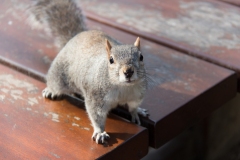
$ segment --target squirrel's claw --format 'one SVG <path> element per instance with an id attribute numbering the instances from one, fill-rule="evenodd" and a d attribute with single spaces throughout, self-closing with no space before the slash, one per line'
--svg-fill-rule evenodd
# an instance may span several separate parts
<path id="1" fill-rule="evenodd" d="M 144 117 L 150 116 L 149 115 L 148 110 L 143 108 L 138 107 L 137 112 L 138 114 Z"/>
<path id="2" fill-rule="evenodd" d="M 93 133 L 92 139 L 96 141 L 97 144 L 101 144 L 105 143 L 106 140 L 110 138 L 110 137 L 105 131 L 101 133 Z"/>
<path id="3" fill-rule="evenodd" d="M 44 98 L 48 98 L 54 100 L 62 98 L 61 97 L 61 95 L 54 94 L 49 88 L 45 88 L 42 92 L 42 95 Z"/>

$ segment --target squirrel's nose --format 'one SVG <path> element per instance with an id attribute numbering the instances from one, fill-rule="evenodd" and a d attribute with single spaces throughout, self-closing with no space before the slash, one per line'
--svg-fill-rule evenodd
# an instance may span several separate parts
<path id="1" fill-rule="evenodd" d="M 125 71 L 127 72 L 124 72 L 125 77 L 127 78 L 131 78 L 134 72 L 135 71 L 130 68 Z"/>

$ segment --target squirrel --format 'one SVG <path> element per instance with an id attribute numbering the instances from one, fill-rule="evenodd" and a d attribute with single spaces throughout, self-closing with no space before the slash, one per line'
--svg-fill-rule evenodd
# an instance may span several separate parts
<path id="1" fill-rule="evenodd" d="M 92 138 L 97 143 L 105 143 L 110 137 L 105 130 L 105 122 L 109 111 L 119 105 L 128 105 L 128 109 L 132 117 L 132 122 L 136 122 L 140 126 L 139 114 L 145 117 L 149 115 L 147 110 L 139 107 L 143 100 L 147 87 L 146 71 L 144 66 L 143 55 L 140 49 L 140 38 L 138 37 L 134 43 L 130 45 L 124 45 L 101 31 L 93 30 L 88 30 L 85 24 L 84 17 L 78 4 L 73 0 L 34 0 L 30 8 L 30 24 L 34 27 L 40 26 L 49 34 L 55 38 L 55 43 L 60 51 L 51 64 L 46 77 L 46 87 L 42 92 L 43 98 L 48 98 L 53 100 L 67 94 L 79 94 L 84 97 L 86 110 L 94 130 Z"/>

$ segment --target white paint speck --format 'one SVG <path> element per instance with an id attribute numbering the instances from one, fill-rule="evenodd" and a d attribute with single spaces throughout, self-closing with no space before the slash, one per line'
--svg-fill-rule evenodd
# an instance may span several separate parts
<path id="1" fill-rule="evenodd" d="M 0 90 L 5 93 L 8 93 L 9 91 L 9 89 L 3 88 Z"/>
<path id="2" fill-rule="evenodd" d="M 14 99 L 14 100 L 23 99 L 21 100 L 25 99 L 22 97 L 23 91 L 21 90 L 12 90 L 11 89 L 10 94 Z"/>
<path id="3" fill-rule="evenodd" d="M 52 121 L 56 122 L 60 122 L 59 119 L 59 115 L 55 113 L 51 112 L 48 113 L 52 115 Z"/>
<path id="4" fill-rule="evenodd" d="M 0 95 L 0 100 L 3 101 L 4 101 L 5 97 L 5 95 Z"/>
<path id="5" fill-rule="evenodd" d="M 72 123 L 72 126 L 76 126 L 79 127 L 79 125 L 75 123 Z"/>
<path id="6" fill-rule="evenodd" d="M 80 120 L 80 118 L 75 116 L 74 119 L 79 120 Z"/>
<path id="7" fill-rule="evenodd" d="M 57 119 L 52 119 L 52 121 L 57 122 L 61 122 Z"/>
<path id="8" fill-rule="evenodd" d="M 52 61 L 48 56 L 44 56 L 43 59 L 44 63 L 46 64 L 50 64 Z"/>
<path id="9" fill-rule="evenodd" d="M 8 21 L 8 25 L 12 25 L 14 23 L 12 21 Z"/>
<path id="10" fill-rule="evenodd" d="M 26 108 L 27 111 L 31 111 L 33 109 L 30 108 Z"/>
<path id="11" fill-rule="evenodd" d="M 29 103 L 32 107 L 34 104 L 38 104 L 38 100 L 34 97 L 35 98 L 28 98 L 28 105 Z"/>
<path id="12" fill-rule="evenodd" d="M 16 127 L 16 124 L 14 124 L 14 127 L 13 125 L 12 129 L 13 131 Z"/>
<path id="13" fill-rule="evenodd" d="M 90 128 L 85 127 L 82 129 L 88 130 L 89 132 Z"/>
<path id="14" fill-rule="evenodd" d="M 51 152 L 50 154 L 54 156 L 54 157 L 59 159 L 60 157 L 60 156 L 56 154 Z"/>
<path id="15" fill-rule="evenodd" d="M 1 87 L 4 86 L 8 88 L 9 89 L 16 88 L 20 88 L 30 90 L 36 89 L 36 87 L 29 83 L 21 80 L 19 80 L 12 75 L 10 74 L 3 74 L 1 75 L 0 76 L 0 85 Z"/>

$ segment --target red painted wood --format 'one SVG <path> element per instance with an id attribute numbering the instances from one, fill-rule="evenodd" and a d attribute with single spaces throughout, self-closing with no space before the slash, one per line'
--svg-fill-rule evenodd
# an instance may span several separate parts
<path id="1" fill-rule="evenodd" d="M 4 66 L 0 65 L 0 128 L 0 159 L 90 159 L 94 159 L 98 158 L 103 159 L 139 159 L 146 155 L 148 150 L 148 131 L 144 128 L 133 124 L 113 115 L 109 115 L 106 124 L 106 130 L 109 134 L 111 138 L 105 145 L 96 144 L 91 138 L 93 130 L 87 115 L 84 109 L 84 104 L 71 98 L 67 98 L 67 100 L 53 101 L 42 98 L 41 93 L 42 90 L 45 86 L 45 84 Z"/>
<path id="2" fill-rule="evenodd" d="M 239 54 L 240 44 L 240 8 L 217 1 L 203 0 L 198 0 L 194 1 L 190 0 L 169 0 L 156 1 L 152 0 L 148 1 L 140 0 L 134 0 L 130 1 L 126 0 L 119 1 L 115 0 L 90 1 L 86 0 L 79 0 L 87 15 L 87 17 L 133 34 L 138 35 L 147 39 L 184 52 L 188 54 L 228 68 L 237 71 L 238 75 L 240 75 L 240 58 Z"/>
<path id="3" fill-rule="evenodd" d="M 150 135 L 150 145 L 156 148 L 162 145 L 177 135 L 188 127 L 193 125 L 200 120 L 209 115 L 216 109 L 236 95 L 237 77 L 234 72 L 209 63 L 199 59 L 194 58 L 176 51 L 142 39 L 141 44 L 145 63 L 151 78 L 155 81 L 155 85 L 147 93 L 144 101 L 141 107 L 149 109 L 150 115 L 149 119 L 143 118 L 143 125 L 149 129 Z M 121 41 L 127 43 L 133 43 L 136 37 L 132 35 L 115 29 L 105 25 L 100 25 L 93 21 L 88 23 L 91 27 L 100 29 L 117 38 Z M 115 113 L 125 117 L 131 118 L 122 111 L 116 111 Z"/>
<path id="4" fill-rule="evenodd" d="M 226 2 L 230 4 L 231 4 L 235 5 L 240 6 L 240 1 L 238 0 L 220 0 L 218 1 Z"/>
<path id="5" fill-rule="evenodd" d="M 150 145 L 156 148 L 162 145 L 190 126 L 201 120 L 210 114 L 224 103 L 230 100 L 236 93 L 236 82 L 237 78 L 234 72 L 192 57 L 177 51 L 147 40 L 145 38 L 141 38 L 142 51 L 144 55 L 144 59 L 150 78 L 154 81 L 151 87 L 147 93 L 144 101 L 141 107 L 149 109 L 150 114 L 150 118 L 142 118 L 142 124 L 149 129 L 150 139 Z M 33 30 L 23 23 L 25 19 L 22 13 L 25 9 L 13 8 L 11 1 L 6 1 L 1 6 L 3 17 L 7 23 L 0 23 L 0 41 L 7 39 L 9 43 L 0 43 L 0 58 L 3 62 L 8 64 L 40 79 L 42 79 L 46 73 L 49 66 L 49 60 L 53 59 L 56 54 L 54 48 L 52 39 L 46 38 L 42 32 Z M 102 30 L 124 43 L 132 43 L 136 40 L 136 36 L 129 33 L 121 31 L 115 28 L 87 19 L 88 27 Z M 130 115 L 121 110 L 114 112 L 130 120 Z M 21 6 L 26 6 L 25 1 L 21 1 Z M 12 8 L 13 13 L 7 12 L 8 8 Z M 12 25 L 9 25 L 9 20 L 12 20 Z M 15 14 L 20 15 L 15 18 Z M 127 1 L 131 4 L 133 2 Z"/>

